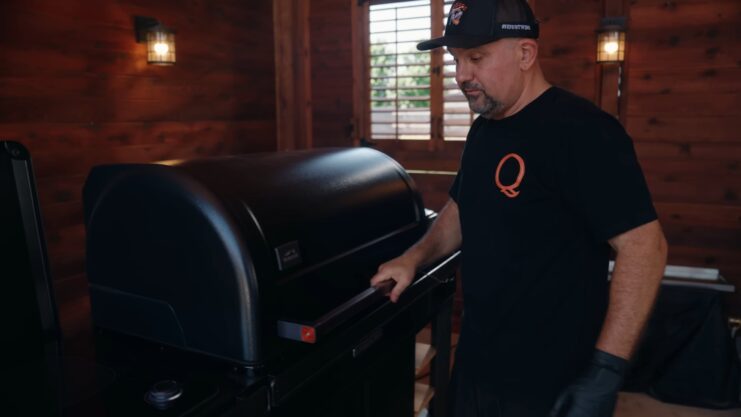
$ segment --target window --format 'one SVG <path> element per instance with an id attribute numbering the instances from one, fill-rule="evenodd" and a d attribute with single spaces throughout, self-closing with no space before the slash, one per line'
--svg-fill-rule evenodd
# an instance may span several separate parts
<path id="1" fill-rule="evenodd" d="M 444 49 L 443 59 L 443 100 L 443 130 L 442 134 L 444 140 L 465 140 L 467 133 L 475 115 L 469 108 L 467 100 L 456 84 L 455 77 L 455 65 L 453 57 Z M 444 14 L 441 24 L 443 28 L 447 21 L 447 16 L 453 1 L 444 1 Z"/>
<path id="2" fill-rule="evenodd" d="M 372 139 L 430 139 L 431 132 L 430 101 L 430 53 L 417 51 L 416 44 L 421 40 L 430 38 L 430 0 L 417 1 L 397 2 L 370 6 L 370 78 L 371 134 Z"/>
<path id="3" fill-rule="evenodd" d="M 369 11 L 369 69 L 370 133 L 371 139 L 424 140 L 436 139 L 449 140 L 464 140 L 473 117 L 465 98 L 459 90 L 454 80 L 455 68 L 452 56 L 442 51 L 417 51 L 416 43 L 434 37 L 441 36 L 453 0 L 411 0 L 390 2 L 386 0 L 371 1 Z"/>

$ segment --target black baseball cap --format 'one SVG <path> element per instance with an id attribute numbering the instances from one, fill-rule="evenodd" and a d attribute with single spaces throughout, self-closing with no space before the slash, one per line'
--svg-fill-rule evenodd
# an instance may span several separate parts
<path id="1" fill-rule="evenodd" d="M 462 48 L 472 48 L 504 38 L 530 38 L 537 39 L 539 35 L 539 24 L 526 0 L 462 0 L 453 2 L 448 15 L 448 19 L 443 37 L 422 42 L 417 45 L 417 50 L 428 50 L 443 46 Z"/>

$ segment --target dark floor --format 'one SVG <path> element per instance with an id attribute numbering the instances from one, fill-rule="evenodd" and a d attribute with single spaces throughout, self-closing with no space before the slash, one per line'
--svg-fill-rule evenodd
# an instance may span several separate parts
<path id="1" fill-rule="evenodd" d="M 741 417 L 741 408 L 729 410 L 718 410 L 689 407 L 661 402 L 645 394 L 621 392 L 619 396 L 618 402 L 614 417 Z M 430 338 L 429 329 L 425 329 L 417 335 L 417 342 L 429 344 Z M 457 344 L 458 335 L 454 333 L 451 340 L 453 345 Z"/>
<path id="2" fill-rule="evenodd" d="M 613 417 L 741 417 L 741 409 L 725 410 L 715 410 L 681 406 L 673 404 L 663 403 L 644 394 L 628 393 L 620 393 L 616 411 Z"/>

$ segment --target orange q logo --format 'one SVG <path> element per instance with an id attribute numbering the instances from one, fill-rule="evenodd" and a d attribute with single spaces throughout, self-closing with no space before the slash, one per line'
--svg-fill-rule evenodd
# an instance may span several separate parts
<path id="1" fill-rule="evenodd" d="M 521 185 L 525 172 L 525 163 L 521 156 L 514 153 L 510 153 L 502 158 L 497 167 L 495 175 L 495 182 L 500 191 L 508 197 L 510 198 L 514 198 L 518 196 L 520 192 L 515 190 Z M 500 171 L 505 162 L 510 159 L 514 159 L 518 164 L 518 174 L 515 182 L 510 185 L 503 185 L 500 179 Z"/>

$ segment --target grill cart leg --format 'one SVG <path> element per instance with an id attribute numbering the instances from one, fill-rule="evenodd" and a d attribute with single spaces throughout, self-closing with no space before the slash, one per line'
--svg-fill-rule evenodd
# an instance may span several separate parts
<path id="1" fill-rule="evenodd" d="M 435 393 L 431 403 L 430 411 L 432 417 L 446 417 L 448 402 L 448 389 L 450 377 L 451 337 L 452 312 L 454 295 L 451 295 L 448 299 L 443 302 L 441 307 L 432 322 L 431 329 L 431 333 L 432 343 L 436 350 L 436 355 L 431 364 L 430 381 L 430 385 L 435 388 Z"/>

